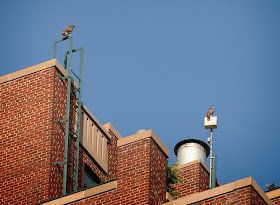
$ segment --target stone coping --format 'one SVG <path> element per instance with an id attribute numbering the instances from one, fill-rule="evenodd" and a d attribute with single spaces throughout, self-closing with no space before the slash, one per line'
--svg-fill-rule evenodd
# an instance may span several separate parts
<path id="1" fill-rule="evenodd" d="M 123 137 L 121 135 L 114 127 L 109 121 L 108 123 L 102 126 L 106 129 L 104 130 L 110 130 L 117 138 L 118 139 L 122 139 Z"/>
<path id="2" fill-rule="evenodd" d="M 210 174 L 210 170 L 209 169 L 204 162 L 200 159 L 184 164 L 180 165 L 178 165 L 179 170 L 180 169 L 181 169 L 185 167 L 186 167 L 199 163 L 204 167 L 206 171 Z M 217 180 L 218 185 L 221 186 L 221 183 Z"/>
<path id="3" fill-rule="evenodd" d="M 53 59 L 30 67 L 20 70 L 10 74 L 5 75 L 0 77 L 0 84 L 3 83 L 19 78 L 27 75 L 33 73 L 37 72 L 46 68 L 55 67 L 65 76 L 68 74 L 66 70 L 64 68 L 57 60 L 58 59 Z"/>
<path id="4" fill-rule="evenodd" d="M 265 202 L 269 205 L 273 205 L 273 203 L 270 199 L 259 186 L 254 180 L 252 177 L 248 177 L 231 183 L 214 188 L 206 191 L 183 197 L 174 201 L 169 202 L 164 204 L 165 205 L 180 205 L 191 204 L 206 200 L 221 195 L 249 186 L 253 187 L 255 190 Z"/>
<path id="5" fill-rule="evenodd" d="M 158 137 L 153 131 L 153 130 L 150 129 L 143 132 L 138 133 L 124 138 L 118 140 L 117 145 L 119 147 L 123 146 L 127 144 L 147 138 L 152 138 L 162 150 L 168 158 L 169 156 L 169 151 L 168 149 Z"/>
<path id="6" fill-rule="evenodd" d="M 280 196 L 280 188 L 275 190 L 267 192 L 266 191 L 266 195 L 271 199 L 279 198 Z"/>
<path id="7" fill-rule="evenodd" d="M 61 205 L 71 203 L 89 197 L 109 191 L 117 188 L 117 181 L 113 181 L 99 186 L 87 189 L 83 191 L 78 192 L 73 194 L 68 195 L 54 200 L 43 203 L 40 204 L 49 205 Z"/>
<path id="8" fill-rule="evenodd" d="M 166 200 L 170 202 L 170 201 L 174 201 L 174 199 L 170 193 L 168 192 L 166 192 Z"/>

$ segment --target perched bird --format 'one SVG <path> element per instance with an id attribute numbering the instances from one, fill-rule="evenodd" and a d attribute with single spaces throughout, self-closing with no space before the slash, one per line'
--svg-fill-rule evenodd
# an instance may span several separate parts
<path id="1" fill-rule="evenodd" d="M 67 27 L 63 30 L 61 37 L 62 36 L 69 36 L 72 32 L 76 26 L 75 25 L 71 25 Z"/>
<path id="2" fill-rule="evenodd" d="M 215 109 L 211 107 L 207 112 L 207 120 L 209 121 L 212 115 L 215 113 Z"/>

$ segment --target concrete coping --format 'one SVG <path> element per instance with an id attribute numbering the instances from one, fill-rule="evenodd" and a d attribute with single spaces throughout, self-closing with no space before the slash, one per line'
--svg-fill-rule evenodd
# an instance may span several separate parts
<path id="1" fill-rule="evenodd" d="M 166 200 L 170 202 L 170 201 L 174 201 L 174 199 L 170 193 L 168 192 L 166 192 Z"/>
<path id="2" fill-rule="evenodd" d="M 0 84 L 3 83 L 19 78 L 36 72 L 40 71 L 44 69 L 52 67 L 56 67 L 62 74 L 62 75 L 66 76 L 68 73 L 65 69 L 57 60 L 58 59 L 53 59 L 48 61 L 29 67 L 9 74 L 0 77 Z"/>
<path id="3" fill-rule="evenodd" d="M 74 202 L 82 199 L 109 191 L 117 188 L 117 181 L 111 181 L 113 182 L 106 183 L 102 185 L 95 187 L 87 189 L 86 190 L 71 194 L 60 198 L 43 203 L 41 204 L 47 205 L 51 205 L 55 204 L 58 205 L 62 205 Z"/>
<path id="4" fill-rule="evenodd" d="M 209 174 L 210 174 L 210 170 L 209 169 L 204 162 L 200 159 L 196 160 L 195 160 L 191 162 L 180 165 L 177 166 L 179 167 L 177 168 L 182 169 L 189 166 L 200 163 Z M 217 183 L 220 187 L 221 185 L 221 184 L 217 179 Z"/>
<path id="5" fill-rule="evenodd" d="M 149 130 L 132 135 L 118 140 L 117 145 L 119 147 L 123 146 L 127 144 L 131 143 L 147 138 L 152 138 L 157 144 L 165 154 L 168 158 L 169 156 L 169 151 L 168 149 L 154 132 L 151 129 Z"/>
<path id="6" fill-rule="evenodd" d="M 269 205 L 273 205 L 273 203 L 270 199 L 259 186 L 254 180 L 252 177 L 248 177 L 231 183 L 214 188 L 203 192 L 198 193 L 188 196 L 186 196 L 171 202 L 165 203 L 165 205 L 180 205 L 191 204 L 206 200 L 221 195 L 249 186 L 253 187 L 254 189 L 265 202 Z"/>
<path id="7" fill-rule="evenodd" d="M 117 139 L 122 139 L 123 137 L 121 135 L 114 127 L 109 121 L 108 123 L 102 126 L 106 129 L 105 130 L 109 131 L 109 130 L 115 135 Z"/>
<path id="8" fill-rule="evenodd" d="M 266 195 L 271 199 L 279 198 L 280 196 L 280 188 L 275 190 L 267 192 L 266 191 Z"/>

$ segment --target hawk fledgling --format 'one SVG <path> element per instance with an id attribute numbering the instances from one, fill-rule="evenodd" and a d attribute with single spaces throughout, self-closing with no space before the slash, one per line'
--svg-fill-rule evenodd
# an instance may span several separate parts
<path id="1" fill-rule="evenodd" d="M 212 115 L 215 113 L 215 109 L 211 107 L 207 112 L 207 120 L 209 121 Z"/>
<path id="2" fill-rule="evenodd" d="M 69 36 L 72 32 L 76 26 L 75 25 L 71 25 L 67 27 L 63 30 L 61 37 L 62 36 Z"/>

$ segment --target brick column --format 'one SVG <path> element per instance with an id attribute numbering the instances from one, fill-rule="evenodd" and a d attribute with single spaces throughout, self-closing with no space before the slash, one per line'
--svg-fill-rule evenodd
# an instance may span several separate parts
<path id="1" fill-rule="evenodd" d="M 180 182 L 175 185 L 174 186 L 180 194 L 178 198 L 196 193 L 204 191 L 208 189 L 209 189 L 209 171 L 203 161 L 199 160 L 195 160 L 195 161 L 178 166 L 181 177 L 184 181 Z"/>
<path id="2" fill-rule="evenodd" d="M 1 169 L 0 174 L 0 204 L 35 204 L 49 198 L 50 168 L 51 160 L 50 156 L 51 150 L 52 124 L 53 85 L 55 68 L 43 68 L 41 70 L 31 73 L 25 70 L 11 74 L 8 77 L 4 76 L 0 79 L 0 92 L 1 98 L 0 102 L 1 112 L 0 117 L 1 125 L 0 130 L 1 134 L 0 139 L 0 165 Z M 12 79 L 5 81 L 5 78 Z"/>
<path id="3" fill-rule="evenodd" d="M 122 198 L 122 204 L 160 204 L 165 202 L 166 192 L 166 174 L 167 164 L 166 160 L 169 155 L 169 151 L 168 150 L 159 139 L 152 130 L 149 130 L 118 140 L 118 189 L 119 196 Z"/>

